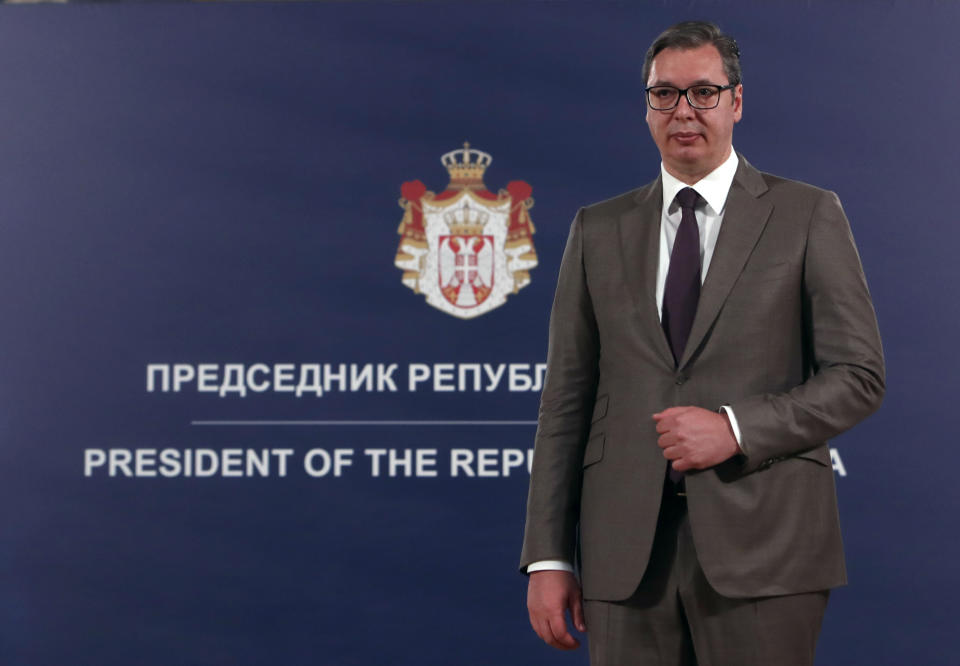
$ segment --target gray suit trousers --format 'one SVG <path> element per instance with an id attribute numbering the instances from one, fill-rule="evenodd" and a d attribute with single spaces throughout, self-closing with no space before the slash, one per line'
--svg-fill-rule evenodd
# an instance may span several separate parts
<path id="1" fill-rule="evenodd" d="M 829 594 L 829 590 L 781 596 L 737 599 L 722 596 L 709 584 L 698 562 L 684 499 L 667 486 L 648 568 L 633 597 L 618 602 L 585 600 L 591 666 L 813 666 L 816 643 Z"/>

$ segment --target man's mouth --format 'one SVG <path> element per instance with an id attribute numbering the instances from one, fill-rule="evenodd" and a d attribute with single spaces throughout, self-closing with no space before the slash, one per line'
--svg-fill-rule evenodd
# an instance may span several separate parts
<path id="1" fill-rule="evenodd" d="M 687 144 L 691 144 L 698 140 L 702 135 L 698 132 L 676 132 L 670 136 L 679 143 L 686 145 Z"/>

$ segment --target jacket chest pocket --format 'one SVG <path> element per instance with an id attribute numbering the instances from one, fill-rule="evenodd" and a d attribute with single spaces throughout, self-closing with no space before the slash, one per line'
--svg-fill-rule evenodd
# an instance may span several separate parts
<path id="1" fill-rule="evenodd" d="M 584 452 L 583 464 L 582 465 L 584 469 L 598 462 L 602 459 L 603 455 L 605 435 L 601 432 L 593 436 L 589 439 Z"/>

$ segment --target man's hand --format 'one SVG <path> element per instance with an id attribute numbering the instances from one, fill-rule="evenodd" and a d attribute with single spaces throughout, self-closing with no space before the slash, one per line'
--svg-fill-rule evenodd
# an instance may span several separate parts
<path id="1" fill-rule="evenodd" d="M 569 650 L 579 647 L 579 641 L 569 633 L 565 618 L 565 612 L 569 609 L 574 626 L 581 632 L 586 632 L 583 616 L 580 586 L 572 573 L 558 570 L 535 571 L 529 575 L 527 602 L 530 621 L 535 632 L 548 644 L 558 649 Z"/>
<path id="2" fill-rule="evenodd" d="M 705 469 L 718 464 L 741 452 L 728 419 L 726 415 L 698 407 L 672 407 L 653 415 L 659 435 L 658 443 L 665 458 L 672 461 L 672 468 L 680 473 L 693 469 Z"/>

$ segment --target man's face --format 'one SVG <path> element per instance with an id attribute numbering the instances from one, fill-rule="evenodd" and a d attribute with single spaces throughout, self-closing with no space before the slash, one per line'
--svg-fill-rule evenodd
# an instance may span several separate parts
<path id="1" fill-rule="evenodd" d="M 700 110 L 691 108 L 685 96 L 681 96 L 678 105 L 670 111 L 657 111 L 647 106 L 646 118 L 652 137 L 658 148 L 665 166 L 671 174 L 689 183 L 695 182 L 723 163 L 731 151 L 733 126 L 742 117 L 742 84 L 733 89 L 721 92 L 719 105 L 714 109 Z M 693 49 L 668 48 L 657 54 L 652 63 L 647 86 L 667 85 L 682 89 L 699 84 L 727 85 L 729 81 L 724 71 L 721 56 L 714 46 L 709 44 Z"/>

